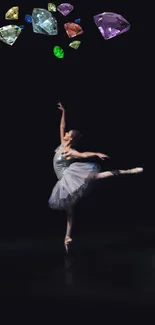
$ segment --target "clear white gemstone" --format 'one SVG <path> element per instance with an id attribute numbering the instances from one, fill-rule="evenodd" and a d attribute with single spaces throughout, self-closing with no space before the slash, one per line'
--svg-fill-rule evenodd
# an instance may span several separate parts
<path id="1" fill-rule="evenodd" d="M 16 40 L 19 36 L 22 30 L 19 26 L 15 25 L 6 25 L 8 26 L 1 27 L 0 30 L 0 40 L 5 43 L 12 46 Z"/>
<path id="2" fill-rule="evenodd" d="M 56 19 L 48 10 L 39 8 L 34 8 L 32 14 L 32 21 L 33 31 L 36 33 L 44 34 L 49 35 L 56 35 L 58 34 L 58 30 L 57 21 Z"/>

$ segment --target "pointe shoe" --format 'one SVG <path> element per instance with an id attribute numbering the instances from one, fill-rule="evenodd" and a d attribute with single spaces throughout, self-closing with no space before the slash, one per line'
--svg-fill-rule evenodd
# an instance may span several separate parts
<path id="1" fill-rule="evenodd" d="M 131 174 L 139 173 L 143 172 L 143 168 L 139 167 L 131 169 L 130 173 L 131 171 Z"/>
<path id="2" fill-rule="evenodd" d="M 68 249 L 69 245 L 72 241 L 72 239 L 68 236 L 66 236 L 64 241 L 64 245 L 67 253 L 68 253 Z"/>

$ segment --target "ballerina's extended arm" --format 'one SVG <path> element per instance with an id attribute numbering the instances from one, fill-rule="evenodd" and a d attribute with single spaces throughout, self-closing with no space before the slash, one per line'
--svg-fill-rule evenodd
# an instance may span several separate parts
<path id="1" fill-rule="evenodd" d="M 83 158 L 87 158 L 96 156 L 103 160 L 106 158 L 109 158 L 106 154 L 93 152 L 81 152 L 74 150 L 70 149 L 72 150 L 70 150 L 63 155 L 65 156 L 67 160 L 69 160 L 73 158 L 79 159 Z"/>
<path id="2" fill-rule="evenodd" d="M 64 141 L 64 138 L 66 125 L 65 118 L 65 110 L 61 103 L 59 101 L 58 106 L 58 110 L 59 108 L 62 112 L 62 115 L 60 125 L 60 133 L 61 145 Z"/>
<path id="3" fill-rule="evenodd" d="M 102 153 L 88 152 L 84 152 L 82 153 L 72 149 L 68 151 L 63 155 L 65 156 L 67 160 L 71 160 L 69 159 L 74 158 L 78 159 L 91 157 L 96 156 L 102 159 L 103 161 L 105 158 L 109 158 L 108 156 Z M 99 173 L 96 174 L 97 177 L 96 178 L 100 179 L 121 174 L 135 174 L 143 172 L 143 168 L 139 167 L 135 167 L 137 168 L 127 169 L 129 170 L 123 170 L 107 171 Z"/>

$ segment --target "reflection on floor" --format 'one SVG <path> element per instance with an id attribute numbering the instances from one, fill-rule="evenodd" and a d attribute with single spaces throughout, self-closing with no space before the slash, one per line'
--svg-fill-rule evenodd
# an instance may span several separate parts
<path id="1" fill-rule="evenodd" d="M 108 235 L 95 237 L 86 235 L 82 238 L 75 238 L 73 245 L 70 250 L 70 254 L 66 257 L 63 247 L 63 241 L 54 239 L 40 240 L 12 242 L 1 243 L 0 247 L 1 261 L 1 294 L 4 297 L 20 297 L 25 296 L 51 299 L 60 303 L 66 301 L 74 301 L 94 303 L 95 302 L 124 302 L 132 304 L 137 303 L 144 304 L 144 302 L 150 303 L 155 290 L 155 249 L 152 248 L 151 236 L 139 237 L 136 242 L 134 237 L 115 235 Z"/>

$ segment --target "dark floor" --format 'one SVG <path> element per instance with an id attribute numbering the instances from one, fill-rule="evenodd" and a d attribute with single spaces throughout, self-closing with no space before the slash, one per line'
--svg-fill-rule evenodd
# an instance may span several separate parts
<path id="1" fill-rule="evenodd" d="M 135 232 L 131 231 L 125 232 L 124 229 L 114 232 L 114 229 L 108 232 L 108 227 L 106 227 L 105 233 L 93 235 L 93 233 L 85 234 L 82 236 L 75 236 L 74 241 L 70 250 L 70 255 L 66 257 L 63 246 L 63 238 L 55 237 L 37 240 L 28 239 L 8 240 L 0 244 L 1 269 L 0 292 L 3 299 L 3 304 L 6 301 L 5 308 L 11 308 L 14 315 L 18 309 L 18 317 L 20 312 L 24 315 L 25 323 L 30 320 L 36 321 L 47 322 L 51 319 L 59 325 L 64 316 L 63 323 L 67 324 L 68 317 L 74 319 L 74 323 L 83 323 L 93 321 L 98 322 L 101 316 L 109 325 L 117 317 L 124 323 L 130 323 L 134 321 L 141 320 L 151 321 L 152 324 L 155 304 L 155 259 L 154 236 L 154 228 L 151 226 L 140 226 L 135 228 Z M 7 311 L 6 316 L 10 317 Z"/>
<path id="2" fill-rule="evenodd" d="M 30 315 L 34 314 L 33 322 L 49 323 L 51 316 L 51 322 L 60 324 L 63 316 L 63 323 L 67 324 L 72 321 L 84 324 L 93 321 L 98 322 L 100 316 L 109 324 L 118 316 L 125 324 L 133 322 L 136 314 L 137 319 L 154 321 L 153 315 L 155 308 L 155 226 L 146 200 L 146 195 L 141 187 L 134 183 L 134 187 L 124 186 L 122 190 L 106 191 L 103 197 L 98 196 L 96 191 L 95 203 L 90 194 L 85 200 L 85 204 L 80 206 L 76 212 L 75 225 L 73 233 L 73 242 L 68 256 L 66 256 L 63 244 L 63 238 L 66 220 L 62 215 L 57 214 L 51 218 L 51 211 L 47 210 L 46 216 L 40 209 L 41 215 L 40 224 L 35 213 L 32 220 L 32 209 L 27 218 L 27 228 L 37 225 L 38 230 L 28 236 L 17 236 L 17 232 L 21 233 L 22 225 L 18 222 L 18 229 L 14 226 L 12 232 L 15 236 L 1 237 L 0 248 L 1 270 L 0 285 L 0 294 L 8 309 L 8 301 L 14 313 L 22 311 L 26 324 L 30 321 Z M 23 218 L 20 223 L 26 224 Z M 38 222 L 31 223 L 36 218 Z M 7 311 L 6 316 L 10 314 Z"/>
<path id="3" fill-rule="evenodd" d="M 64 255 L 63 241 L 55 238 L 35 241 L 29 240 L 20 240 L 12 242 L 4 242 L 0 244 L 1 266 L 1 295 L 4 297 L 17 297 L 50 298 L 55 301 L 63 302 L 71 299 L 72 303 L 77 301 L 91 303 L 98 302 L 98 304 L 105 302 L 128 303 L 132 305 L 137 304 L 142 305 L 146 303 L 150 306 L 155 290 L 155 250 L 153 247 L 154 230 L 148 227 L 145 231 L 141 228 L 135 235 L 130 233 L 122 235 L 122 232 L 116 234 L 112 233 L 95 236 L 90 234 L 79 238 L 75 238 L 68 257 Z"/>

